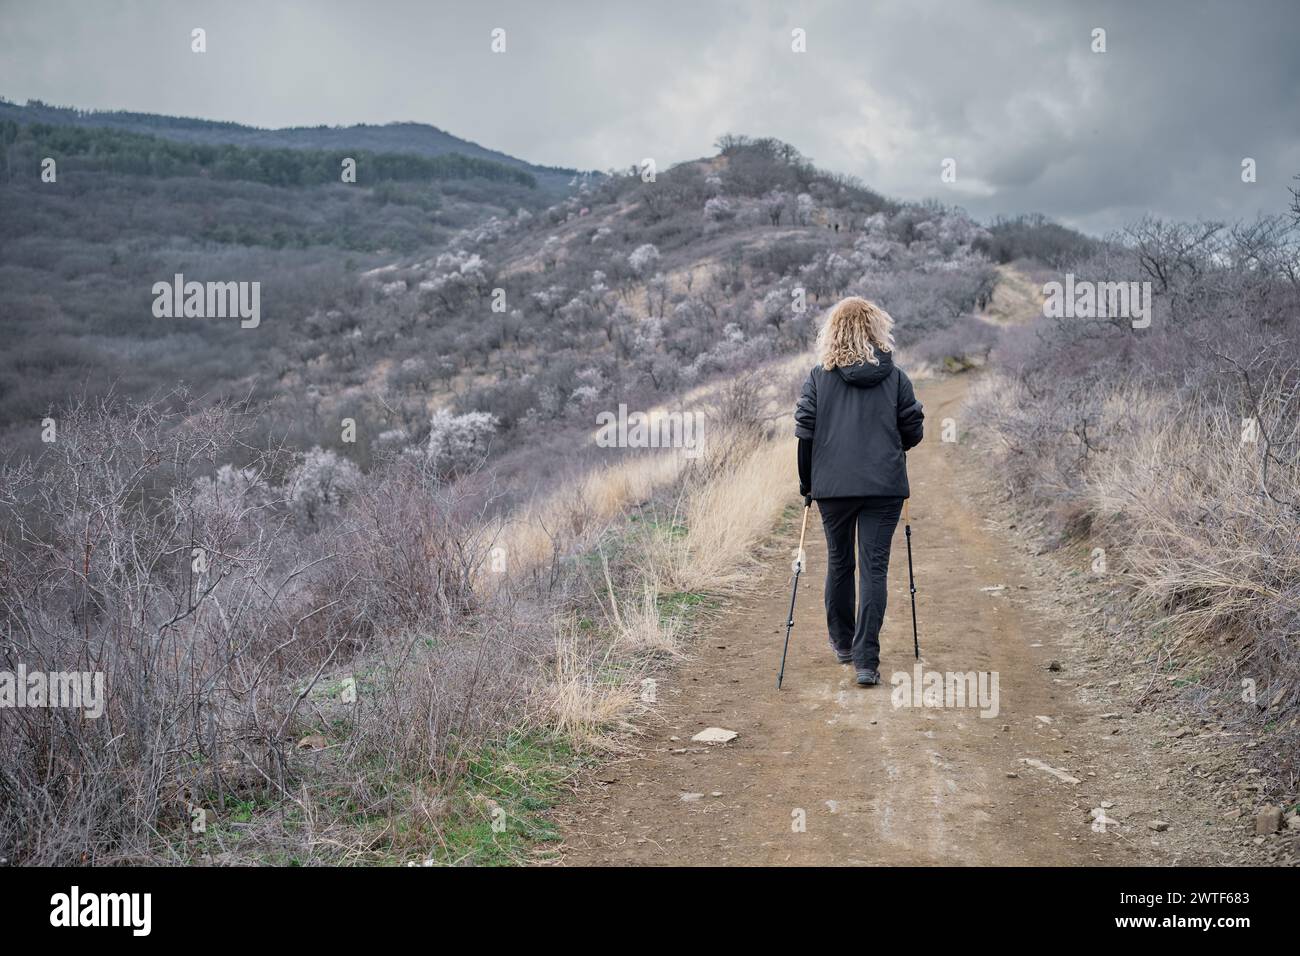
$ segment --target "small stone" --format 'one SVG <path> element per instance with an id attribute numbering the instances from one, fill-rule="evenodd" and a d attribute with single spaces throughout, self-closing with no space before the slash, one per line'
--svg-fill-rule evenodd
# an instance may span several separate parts
<path id="1" fill-rule="evenodd" d="M 1051 766 L 1039 760 L 1032 758 L 1021 758 L 1021 762 L 1029 766 L 1047 773 L 1056 778 L 1064 782 L 1072 785 L 1076 785 L 1080 783 L 1080 779 L 1075 777 L 1060 769 Z"/>
<path id="2" fill-rule="evenodd" d="M 1147 823 L 1148 828 L 1157 832 L 1163 832 L 1168 830 L 1170 825 L 1168 822 L 1159 820 L 1152 820 Z"/>
<path id="3" fill-rule="evenodd" d="M 1264 808 L 1257 813 L 1255 819 L 1255 835 L 1268 835 L 1278 832 L 1282 825 L 1282 811 L 1280 807 L 1272 806 Z"/>
<path id="4" fill-rule="evenodd" d="M 1014 779 L 1018 779 L 1018 774 L 1015 772 L 1009 771 L 1004 775 L 1008 778 Z"/>
<path id="5" fill-rule="evenodd" d="M 692 802 L 697 801 L 703 798 L 705 794 L 692 792 L 690 793 L 682 793 L 679 799 L 683 802 Z"/>
<path id="6" fill-rule="evenodd" d="M 1048 671 L 1058 672 L 1062 670 L 1062 666 L 1058 660 L 1052 660 L 1047 666 Z"/>
<path id="7" fill-rule="evenodd" d="M 698 733 L 691 738 L 693 741 L 711 743 L 726 743 L 737 738 L 739 736 L 737 732 L 723 728 L 717 727 L 710 727 Z"/>
<path id="8" fill-rule="evenodd" d="M 1288 829 L 1296 830 L 1300 830 L 1300 814 L 1293 813 L 1286 817 L 1286 825 Z"/>
<path id="9" fill-rule="evenodd" d="M 1100 803 L 1100 807 L 1104 810 L 1108 810 L 1114 808 L 1114 802 L 1104 801 Z"/>

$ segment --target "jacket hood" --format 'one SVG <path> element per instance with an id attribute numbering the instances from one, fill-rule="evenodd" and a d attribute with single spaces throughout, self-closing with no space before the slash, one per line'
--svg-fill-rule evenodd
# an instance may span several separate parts
<path id="1" fill-rule="evenodd" d="M 874 387 L 886 379 L 893 370 L 892 354 L 878 350 L 875 354 L 880 364 L 874 365 L 865 362 L 845 367 L 837 367 L 836 371 L 844 382 L 855 387 L 866 388 Z"/>

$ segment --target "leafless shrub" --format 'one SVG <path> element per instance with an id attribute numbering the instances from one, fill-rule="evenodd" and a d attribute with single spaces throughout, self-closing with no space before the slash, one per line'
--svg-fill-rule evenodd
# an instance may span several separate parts
<path id="1" fill-rule="evenodd" d="M 199 480 L 239 447 L 245 424 L 239 411 L 224 406 L 198 410 L 176 395 L 170 403 L 118 406 L 108 401 L 76 405 L 58 419 L 57 438 L 37 461 L 5 466 L 0 479 L 0 616 L 4 632 L 0 660 L 5 670 L 102 672 L 108 701 L 100 719 L 51 707 L 0 709 L 0 846 L 12 857 L 44 862 L 98 861 L 144 853 L 165 803 L 182 799 L 199 762 L 212 761 L 228 736 L 264 746 L 267 735 L 249 731 L 250 723 L 276 724 L 260 707 L 258 682 L 273 654 L 296 639 L 284 601 L 285 585 L 298 572 L 277 567 L 275 521 L 264 521 L 267 500 L 251 492 L 257 483 L 238 483 L 225 494 L 206 494 Z M 255 453 L 247 471 L 258 476 L 275 470 L 276 455 Z"/>
<path id="2" fill-rule="evenodd" d="M 378 636 L 368 650 L 365 672 L 358 677 L 353 724 L 340 762 L 359 769 L 368 786 L 429 777 L 442 784 L 455 780 L 465 753 L 470 753 L 490 735 L 523 721 L 540 675 L 536 663 L 545 650 L 546 623 L 526 620 L 510 613 L 488 623 L 468 622 L 453 634 L 421 629 L 387 632 Z"/>
<path id="3" fill-rule="evenodd" d="M 321 585 L 324 591 L 335 595 L 347 624 L 360 639 L 380 630 L 399 630 L 414 626 L 454 629 L 472 609 L 472 577 L 487 555 L 484 547 L 472 548 L 463 503 L 449 487 L 438 481 L 430 462 L 403 457 L 382 467 L 359 486 L 338 523 L 314 547 L 338 553 Z"/>

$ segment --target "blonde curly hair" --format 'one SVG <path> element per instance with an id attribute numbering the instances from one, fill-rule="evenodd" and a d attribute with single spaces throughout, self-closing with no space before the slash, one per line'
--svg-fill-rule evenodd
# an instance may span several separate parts
<path id="1" fill-rule="evenodd" d="M 854 296 L 843 299 L 833 308 L 818 333 L 816 347 L 819 360 L 826 371 L 863 363 L 880 364 L 875 351 L 891 352 L 895 349 L 892 331 L 894 321 L 891 316 L 877 305 L 863 298 Z"/>

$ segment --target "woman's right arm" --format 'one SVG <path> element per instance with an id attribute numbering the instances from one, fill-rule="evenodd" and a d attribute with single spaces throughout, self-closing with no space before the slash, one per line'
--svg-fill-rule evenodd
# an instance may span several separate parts
<path id="1" fill-rule="evenodd" d="M 812 439 L 799 438 L 798 443 L 798 467 L 800 490 L 800 495 L 806 498 L 811 494 L 812 444 Z"/>

